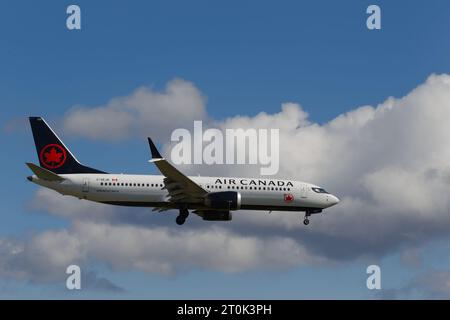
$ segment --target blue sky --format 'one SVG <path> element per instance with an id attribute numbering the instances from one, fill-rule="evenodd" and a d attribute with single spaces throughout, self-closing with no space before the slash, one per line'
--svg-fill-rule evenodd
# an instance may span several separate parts
<path id="1" fill-rule="evenodd" d="M 82 31 L 68 31 L 65 25 L 67 1 L 17 1 L 0 4 L 0 90 L 2 150 L 5 183 L 0 186 L 2 195 L 0 237 L 26 239 L 46 230 L 57 230 L 70 226 L 70 221 L 34 207 L 32 201 L 37 188 L 24 179 L 29 173 L 23 162 L 37 161 L 31 134 L 24 119 L 31 115 L 42 115 L 59 130 L 65 141 L 83 162 L 105 171 L 142 173 L 155 172 L 147 163 L 148 153 L 145 137 L 113 141 L 97 141 L 65 134 L 60 121 L 74 105 L 93 107 L 106 104 L 111 98 L 128 95 L 138 87 L 148 86 L 162 91 L 168 81 L 178 77 L 191 82 L 207 97 L 207 115 L 218 120 L 241 115 L 253 116 L 262 111 L 270 114 L 279 112 L 282 102 L 298 102 L 309 115 L 310 121 L 322 124 L 361 105 L 377 105 L 390 96 L 402 97 L 427 79 L 430 74 L 450 73 L 449 1 L 425 1 L 228 1 L 219 3 L 208 1 L 76 1 L 82 11 Z M 369 263 L 382 265 L 384 288 L 401 288 L 410 278 L 433 269 L 449 269 L 448 262 L 440 259 L 448 250 L 448 242 L 442 237 L 418 244 L 424 262 L 418 267 L 404 266 L 398 249 L 377 257 L 365 257 L 326 266 L 302 266 L 281 270 L 256 270 L 233 274 L 195 268 L 170 277 L 133 270 L 117 270 L 98 261 L 92 262 L 91 268 L 126 291 L 120 292 L 82 290 L 76 293 L 64 290 L 64 283 L 43 283 L 0 275 L 0 298 L 71 298 L 76 297 L 153 298 L 375 298 L 376 294 L 367 290 L 365 269 Z M 370 31 L 365 26 L 367 5 L 377 3 L 382 9 L 382 30 Z"/>

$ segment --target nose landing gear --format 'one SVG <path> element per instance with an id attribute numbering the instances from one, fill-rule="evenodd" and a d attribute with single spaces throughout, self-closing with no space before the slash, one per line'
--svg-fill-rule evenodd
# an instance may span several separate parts
<path id="1" fill-rule="evenodd" d="M 311 214 L 310 212 L 306 211 L 305 214 L 304 218 L 303 223 L 305 226 L 309 225 L 309 221 L 310 222 L 308 218 Z"/>
<path id="2" fill-rule="evenodd" d="M 189 213 L 188 209 L 180 209 L 179 214 L 176 218 L 176 221 L 177 225 L 183 225 L 185 223 L 187 216 L 188 218 Z"/>

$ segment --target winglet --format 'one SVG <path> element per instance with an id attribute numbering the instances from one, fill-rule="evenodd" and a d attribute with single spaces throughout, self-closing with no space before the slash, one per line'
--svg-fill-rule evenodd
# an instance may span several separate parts
<path id="1" fill-rule="evenodd" d="M 152 158 L 152 160 L 161 159 L 163 158 L 157 149 L 155 145 L 151 139 L 152 138 L 148 137 L 148 140 L 151 152 Z"/>

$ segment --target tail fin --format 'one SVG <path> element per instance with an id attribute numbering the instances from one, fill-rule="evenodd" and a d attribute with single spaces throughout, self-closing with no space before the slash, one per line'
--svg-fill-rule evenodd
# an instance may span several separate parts
<path id="1" fill-rule="evenodd" d="M 106 173 L 101 171 L 82 165 L 74 156 L 48 125 L 42 117 L 29 117 L 29 119 L 36 147 L 37 152 L 41 167 L 45 168 L 56 174 L 94 173 Z"/>

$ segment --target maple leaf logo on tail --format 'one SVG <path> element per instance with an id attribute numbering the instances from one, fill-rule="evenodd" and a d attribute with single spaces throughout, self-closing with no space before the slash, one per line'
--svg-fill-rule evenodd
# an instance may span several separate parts
<path id="1" fill-rule="evenodd" d="M 45 161 L 47 163 L 60 163 L 61 161 L 62 153 L 58 153 L 55 148 L 51 148 L 51 151 L 46 153 L 44 153 Z"/>
<path id="2" fill-rule="evenodd" d="M 67 155 L 65 150 L 61 145 L 57 144 L 49 144 L 42 148 L 42 149 L 40 153 L 40 159 L 42 164 L 46 167 L 50 169 L 55 169 L 61 167 L 65 162 L 67 158 Z"/>

